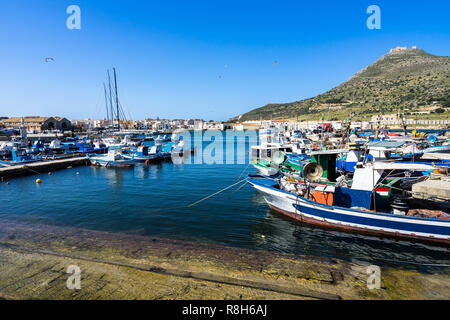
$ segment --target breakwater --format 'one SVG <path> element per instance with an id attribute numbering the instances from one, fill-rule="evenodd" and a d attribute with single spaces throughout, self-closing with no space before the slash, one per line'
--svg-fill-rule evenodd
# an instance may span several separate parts
<path id="1" fill-rule="evenodd" d="M 46 173 L 57 170 L 64 169 L 71 167 L 89 165 L 89 160 L 85 157 L 75 157 L 77 158 L 72 158 L 56 160 L 49 160 L 26 164 L 0 168 L 0 179 L 5 179 L 28 175 Z"/>

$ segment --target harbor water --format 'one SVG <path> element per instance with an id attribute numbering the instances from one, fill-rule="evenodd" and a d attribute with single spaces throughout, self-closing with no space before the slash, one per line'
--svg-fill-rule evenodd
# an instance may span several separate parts
<path id="1" fill-rule="evenodd" d="M 202 156 L 202 149 L 187 163 L 176 164 L 170 161 L 146 165 L 138 164 L 133 168 L 75 167 L 44 174 L 18 178 L 0 183 L 1 218 L 5 219 L 105 231 L 220 244 L 254 249 L 341 259 L 383 266 L 401 266 L 425 272 L 430 269 L 449 272 L 450 256 L 447 249 L 405 241 L 398 241 L 345 233 L 306 226 L 270 211 L 261 195 L 247 185 L 240 184 L 191 207 L 189 205 L 231 185 L 254 171 L 248 164 L 248 147 L 231 163 L 208 164 L 194 159 Z M 218 150 L 216 156 L 235 150 Z M 37 178 L 42 180 L 41 184 L 34 183 Z M 246 137 L 238 137 L 235 144 Z M 210 143 L 202 143 L 203 148 Z"/>

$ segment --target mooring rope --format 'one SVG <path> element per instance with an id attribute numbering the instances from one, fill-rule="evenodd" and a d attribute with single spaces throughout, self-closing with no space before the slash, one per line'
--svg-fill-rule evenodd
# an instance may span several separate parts
<path id="1" fill-rule="evenodd" d="M 238 184 L 244 182 L 242 181 L 246 181 L 246 178 L 232 184 L 229 186 L 214 193 L 206 197 L 187 206 L 188 207 L 192 207 L 197 204 L 202 202 L 229 189 Z"/>
<path id="2" fill-rule="evenodd" d="M 229 189 L 238 184 L 243 182 L 247 180 L 245 179 L 243 179 L 231 185 L 212 194 L 206 197 L 202 198 L 202 199 L 191 204 L 186 206 L 178 206 L 174 207 L 164 208 L 161 210 L 156 211 L 158 212 L 165 212 L 169 210 L 182 209 L 184 209 L 192 207 L 208 199 Z M 248 183 L 246 181 L 245 183 L 238 188 L 238 189 L 233 192 L 233 194 L 239 190 Z"/>
<path id="3" fill-rule="evenodd" d="M 233 191 L 231 195 L 232 195 L 241 189 L 247 184 L 248 184 L 248 181 L 247 181 L 244 183 L 238 188 L 234 191 Z"/>
<path id="4" fill-rule="evenodd" d="M 248 163 L 248 164 L 245 168 L 241 173 L 237 179 L 238 180 L 239 180 L 248 168 L 249 167 L 251 163 Z"/>
<path id="5" fill-rule="evenodd" d="M 35 173 L 39 175 L 42 174 L 38 172 L 31 169 L 26 165 L 23 165 L 23 168 L 26 169 L 30 170 L 30 171 Z"/>

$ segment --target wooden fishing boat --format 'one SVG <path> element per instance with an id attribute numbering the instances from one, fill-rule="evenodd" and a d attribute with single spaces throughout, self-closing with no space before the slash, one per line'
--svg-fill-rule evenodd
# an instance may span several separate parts
<path id="1" fill-rule="evenodd" d="M 357 168 L 351 188 L 338 185 L 312 185 L 307 177 L 305 183 L 291 183 L 281 179 L 276 179 L 260 176 L 249 176 L 247 180 L 253 187 L 263 194 L 265 200 L 271 209 L 292 218 L 309 224 L 350 232 L 405 239 L 450 246 L 450 198 L 440 198 L 434 195 L 422 200 L 415 195 L 408 197 L 391 197 L 390 202 L 380 198 L 374 189 L 380 181 L 384 170 L 425 170 L 421 164 L 375 163 L 368 164 L 363 168 Z"/>

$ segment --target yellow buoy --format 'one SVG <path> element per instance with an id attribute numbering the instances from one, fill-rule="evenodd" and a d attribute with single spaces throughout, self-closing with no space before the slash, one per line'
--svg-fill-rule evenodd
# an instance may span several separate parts
<path id="1" fill-rule="evenodd" d="M 38 184 L 42 183 L 42 180 L 41 179 L 37 179 L 36 182 Z"/>

